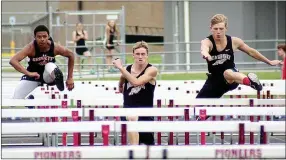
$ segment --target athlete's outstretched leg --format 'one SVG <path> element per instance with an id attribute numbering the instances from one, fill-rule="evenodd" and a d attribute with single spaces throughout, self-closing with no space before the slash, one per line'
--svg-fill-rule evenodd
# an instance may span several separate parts
<path id="1" fill-rule="evenodd" d="M 246 76 L 245 74 L 235 71 L 231 69 L 227 69 L 224 73 L 224 77 L 229 84 L 232 84 L 234 82 L 252 87 L 254 89 L 260 91 L 262 90 L 262 86 L 256 74 L 252 73 L 250 73 Z"/>
<path id="2" fill-rule="evenodd" d="M 43 74 L 43 78 L 46 83 L 49 84 L 55 83 L 57 87 L 61 92 L 62 90 L 63 92 L 64 88 L 63 73 L 61 71 L 57 66 L 56 64 L 52 63 L 47 63 L 45 66 L 45 70 Z"/>

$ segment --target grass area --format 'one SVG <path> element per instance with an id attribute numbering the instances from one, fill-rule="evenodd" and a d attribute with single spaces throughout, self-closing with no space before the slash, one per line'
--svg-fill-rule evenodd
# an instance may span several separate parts
<path id="1" fill-rule="evenodd" d="M 200 80 L 205 79 L 207 78 L 206 73 L 184 73 L 180 74 L 163 74 L 162 76 L 162 80 Z M 266 79 L 264 80 L 275 79 L 280 79 L 280 72 L 255 72 L 260 79 Z M 243 73 L 247 74 L 246 72 Z"/>
<path id="2" fill-rule="evenodd" d="M 149 56 L 149 60 L 148 58 L 149 63 L 157 64 L 161 64 L 162 62 L 162 56 L 157 54 L 155 55 L 156 54 Z M 133 63 L 133 59 L 132 55 L 128 55 L 127 57 L 126 55 L 126 63 L 129 64 Z"/>
<path id="3" fill-rule="evenodd" d="M 174 74 L 162 74 L 160 80 L 205 80 L 207 77 L 205 73 L 178 73 Z M 256 73 L 261 80 L 282 79 L 280 77 L 280 72 L 253 72 Z M 109 77 L 99 78 L 99 80 L 119 80 L 119 76 L 117 77 Z M 91 80 L 95 80 L 95 78 L 82 78 L 80 79 L 76 79 L 74 80 L 86 81 Z M 245 74 L 247 74 L 246 71 Z M 159 80 L 159 75 L 158 78 Z"/>

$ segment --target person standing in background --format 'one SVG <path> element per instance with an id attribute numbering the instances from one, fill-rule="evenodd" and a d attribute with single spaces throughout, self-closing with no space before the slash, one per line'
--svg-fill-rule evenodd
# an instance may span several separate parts
<path id="1" fill-rule="evenodd" d="M 120 44 L 117 42 L 116 44 L 112 41 L 114 41 L 116 37 L 118 41 L 119 40 L 119 38 L 120 34 L 118 29 L 114 20 L 109 20 L 107 24 L 105 30 L 106 39 L 105 46 L 107 50 L 105 53 L 106 53 L 106 62 L 108 66 L 108 72 L 116 72 L 112 65 L 112 60 L 115 48 L 115 45 L 118 45 Z"/>
<path id="2" fill-rule="evenodd" d="M 76 54 L 78 55 L 77 58 L 77 64 L 78 64 L 77 68 L 81 76 L 80 58 L 80 56 L 84 56 L 88 57 L 88 64 L 91 64 L 92 59 L 91 58 L 91 54 L 87 47 L 85 46 L 85 42 L 88 38 L 88 34 L 86 30 L 83 29 L 83 27 L 82 23 L 77 23 L 76 26 L 76 31 L 73 31 L 72 35 L 73 39 L 73 40 L 76 44 Z M 90 72 L 90 74 L 94 74 L 95 72 L 95 71 L 92 66 L 89 66 Z"/>

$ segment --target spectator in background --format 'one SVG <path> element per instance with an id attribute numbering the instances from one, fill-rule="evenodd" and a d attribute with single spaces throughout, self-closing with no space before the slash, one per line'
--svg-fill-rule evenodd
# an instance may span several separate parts
<path id="1" fill-rule="evenodd" d="M 116 72 L 115 68 L 113 68 L 112 63 L 112 56 L 114 52 L 115 48 L 115 45 L 116 45 L 120 45 L 119 44 L 117 41 L 114 45 L 114 42 L 112 42 L 116 39 L 119 40 L 119 38 L 120 34 L 118 29 L 114 20 L 109 20 L 107 24 L 105 30 L 106 39 L 105 46 L 107 50 L 106 55 L 107 53 L 106 59 L 106 63 L 111 66 L 108 66 L 108 72 Z"/>
<path id="2" fill-rule="evenodd" d="M 73 40 L 76 44 L 76 54 L 78 55 L 76 61 L 77 65 L 78 64 L 77 68 L 81 76 L 80 58 L 80 56 L 84 56 L 88 57 L 88 64 L 91 64 L 91 54 L 87 47 L 85 45 L 85 41 L 88 39 L 88 35 L 87 31 L 83 29 L 83 27 L 82 23 L 77 23 L 76 26 L 76 31 L 73 31 L 72 35 L 73 39 Z M 94 74 L 95 72 L 95 71 L 92 66 L 89 66 L 90 70 L 90 74 Z"/>
<path id="3" fill-rule="evenodd" d="M 282 58 L 283 62 L 281 69 L 282 69 L 282 79 L 285 80 L 286 78 L 286 44 L 279 44 L 277 47 L 278 51 L 276 52 L 278 52 L 278 56 L 280 56 Z"/>

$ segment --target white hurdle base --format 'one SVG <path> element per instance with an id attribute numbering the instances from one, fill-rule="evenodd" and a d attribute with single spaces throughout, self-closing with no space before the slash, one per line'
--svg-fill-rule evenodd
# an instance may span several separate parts
<path id="1" fill-rule="evenodd" d="M 148 149 L 148 146 L 114 146 L 92 147 L 60 147 L 38 148 L 6 148 L 2 149 L 2 158 L 7 159 L 5 158 L 38 159 L 76 159 L 93 158 L 91 159 L 100 158 L 110 158 L 115 159 L 122 158 L 126 159 L 131 158 L 139 158 L 143 159 L 148 158 L 152 159 L 154 158 L 158 159 L 167 158 L 220 158 L 234 159 L 232 158 L 241 159 L 241 158 L 246 159 L 271 158 L 285 158 L 285 145 L 222 145 L 224 146 L 218 145 L 219 146 L 213 145 L 215 146 L 150 146 Z"/>

